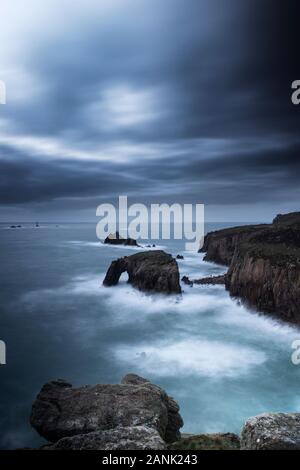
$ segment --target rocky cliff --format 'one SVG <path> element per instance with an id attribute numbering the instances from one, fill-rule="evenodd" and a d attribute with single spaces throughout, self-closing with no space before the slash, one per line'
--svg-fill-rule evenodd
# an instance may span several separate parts
<path id="1" fill-rule="evenodd" d="M 199 252 L 205 252 L 204 260 L 213 262 L 224 265 L 229 266 L 235 251 L 236 247 L 240 244 L 242 240 L 249 236 L 249 234 L 254 233 L 266 226 L 264 225 L 250 225 L 248 226 L 234 227 L 208 233 L 205 237 L 203 247 Z"/>
<path id="2" fill-rule="evenodd" d="M 229 269 L 225 279 L 226 287 L 232 296 L 240 297 L 250 305 L 262 311 L 276 315 L 284 320 L 296 323 L 300 323 L 300 212 L 286 215 L 280 215 L 275 218 L 272 224 L 251 226 L 236 227 L 211 233 L 206 236 L 203 250 L 208 250 L 204 259 L 228 265 Z"/>

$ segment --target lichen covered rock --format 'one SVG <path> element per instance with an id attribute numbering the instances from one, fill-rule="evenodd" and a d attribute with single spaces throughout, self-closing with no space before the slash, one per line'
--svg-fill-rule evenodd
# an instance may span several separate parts
<path id="1" fill-rule="evenodd" d="M 241 433 L 241 449 L 246 450 L 300 450 L 300 413 L 266 413 L 250 418 L 245 424 Z"/>
<path id="2" fill-rule="evenodd" d="M 183 423 L 177 403 L 161 388 L 134 374 L 130 374 L 123 379 L 121 384 L 103 384 L 73 388 L 71 384 L 62 380 L 49 382 L 43 386 L 33 405 L 30 421 L 32 425 L 42 437 L 52 442 L 56 442 L 63 438 L 123 428 L 145 427 L 155 430 L 162 439 L 167 442 L 173 442 L 181 436 L 179 430 Z M 89 436 L 101 443 L 100 436 Z M 75 440 L 72 445 L 82 445 L 80 440 Z M 112 433 L 112 437 L 117 435 Z"/>

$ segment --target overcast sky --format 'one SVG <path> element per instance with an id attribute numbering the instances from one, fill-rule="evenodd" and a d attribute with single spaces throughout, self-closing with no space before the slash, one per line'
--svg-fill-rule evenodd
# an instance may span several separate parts
<path id="1" fill-rule="evenodd" d="M 94 221 L 96 208 L 102 202 L 116 203 L 117 195 L 128 195 L 130 202 L 205 203 L 207 220 L 224 221 L 269 221 L 277 213 L 300 209 L 300 132 L 300 108 L 291 104 L 291 82 L 299 78 L 299 2 L 275 0 L 79 0 L 1 0 L 0 39 L 0 77 L 7 85 L 7 104 L 0 107 L 0 221 L 45 220 Z"/>

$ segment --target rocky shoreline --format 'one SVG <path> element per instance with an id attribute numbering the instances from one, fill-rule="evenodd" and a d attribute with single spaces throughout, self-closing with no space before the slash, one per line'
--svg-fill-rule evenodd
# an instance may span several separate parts
<path id="1" fill-rule="evenodd" d="M 204 260 L 228 266 L 228 271 L 225 277 L 225 286 L 232 296 L 240 298 L 249 305 L 263 312 L 274 315 L 285 321 L 300 324 L 300 212 L 283 215 L 278 215 L 271 224 L 254 225 L 235 227 L 209 233 L 205 236 L 204 245 L 200 251 L 205 253 Z"/>
<path id="2" fill-rule="evenodd" d="M 55 380 L 44 385 L 33 404 L 30 422 L 39 434 L 49 442 L 41 448 L 45 450 L 255 450 L 300 450 L 300 413 L 267 413 L 249 418 L 242 428 L 240 436 L 231 433 L 203 434 L 185 436 L 180 434 L 183 423 L 178 404 L 163 389 L 147 380 L 134 374 L 127 374 L 119 384 L 101 384 L 76 388 L 64 380 Z M 232 296 L 240 298 L 252 306 L 290 322 L 300 323 L 300 213 L 276 216 L 271 224 L 252 225 L 225 229 L 207 234 L 201 251 L 205 253 L 204 259 L 230 267 L 225 275 L 192 280 L 185 276 L 181 280 L 186 285 L 224 284 Z M 181 294 L 178 264 L 172 256 L 160 250 L 138 253 L 120 258 L 112 262 L 102 283 L 107 287 L 116 285 L 123 272 L 127 272 L 129 284 L 144 292 L 168 294 Z M 117 243 L 128 243 L 117 238 Z M 183 256 L 177 255 L 177 259 L 182 260 Z"/>
<path id="3" fill-rule="evenodd" d="M 46 445 L 42 446 L 43 450 L 213 450 L 300 450 L 300 413 L 269 413 L 250 418 L 243 427 L 240 436 L 230 433 L 205 434 L 181 436 L 180 429 L 183 425 L 178 404 L 162 388 L 135 374 L 127 374 L 119 384 L 103 384 L 73 388 L 71 384 L 63 380 L 52 381 L 44 385 L 33 404 L 30 420 L 31 424 L 42 437 L 49 441 Z"/>

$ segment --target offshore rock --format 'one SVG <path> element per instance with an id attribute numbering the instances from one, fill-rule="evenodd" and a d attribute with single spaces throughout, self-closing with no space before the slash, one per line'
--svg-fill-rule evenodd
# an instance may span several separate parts
<path id="1" fill-rule="evenodd" d="M 118 259 L 112 262 L 106 274 L 103 285 L 108 286 L 113 286 L 117 284 L 122 273 L 127 271 L 128 275 L 128 282 L 134 287 L 145 292 L 152 292 L 168 294 L 177 294 L 181 293 L 181 289 L 179 279 L 179 272 L 176 260 L 171 255 L 160 250 L 155 251 L 149 251 L 138 253 Z"/>
<path id="2" fill-rule="evenodd" d="M 104 241 L 104 244 L 118 245 L 133 246 L 139 246 L 136 241 L 135 239 L 129 238 L 124 238 L 120 235 L 118 231 L 114 234 L 111 234 L 106 237 Z"/>

